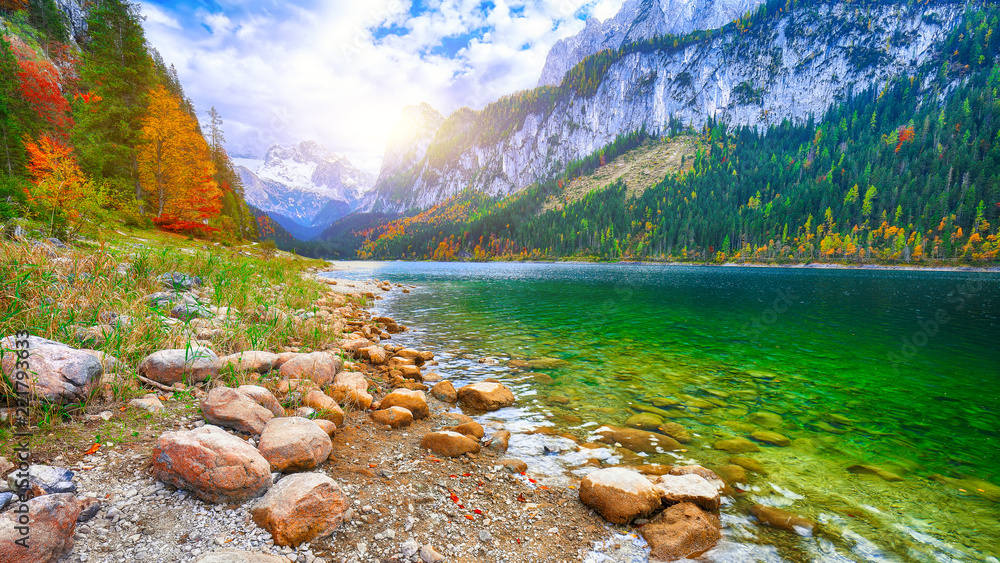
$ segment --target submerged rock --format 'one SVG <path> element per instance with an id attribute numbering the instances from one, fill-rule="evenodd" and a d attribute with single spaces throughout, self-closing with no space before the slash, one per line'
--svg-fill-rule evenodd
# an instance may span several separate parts
<path id="1" fill-rule="evenodd" d="M 655 414 L 645 412 L 630 416 L 624 423 L 625 427 L 633 428 L 650 431 L 655 430 L 664 423 L 664 419 Z"/>
<path id="2" fill-rule="evenodd" d="M 760 475 L 766 475 L 767 472 L 763 465 L 757 460 L 743 456 L 736 456 L 729 459 L 729 463 L 736 465 Z"/>
<path id="3" fill-rule="evenodd" d="M 692 437 L 688 430 L 678 423 L 672 422 L 667 422 L 660 425 L 657 429 L 662 433 L 673 438 L 683 444 L 687 444 L 693 441 Z"/>
<path id="4" fill-rule="evenodd" d="M 731 453 L 740 453 L 757 452 L 761 450 L 757 445 L 745 438 L 738 437 L 736 438 L 718 441 L 713 445 L 713 449 L 725 451 Z"/>
<path id="5" fill-rule="evenodd" d="M 635 429 L 610 426 L 604 426 L 595 430 L 595 434 L 600 436 L 599 441 L 609 444 L 617 443 L 633 451 L 651 454 L 684 449 L 682 445 L 671 437 L 656 433 Z"/>
<path id="6" fill-rule="evenodd" d="M 992 483 L 976 478 L 969 477 L 956 479 L 947 477 L 937 474 L 929 475 L 930 479 L 942 484 L 954 487 L 960 491 L 980 496 L 994 502 L 1000 503 L 1000 487 Z"/>
<path id="7" fill-rule="evenodd" d="M 893 482 L 904 481 L 903 477 L 885 469 L 876 466 L 857 464 L 847 468 L 848 472 L 856 474 L 864 474 L 876 476 L 886 481 Z"/>
<path id="8" fill-rule="evenodd" d="M 811 536 L 815 528 L 815 524 L 810 520 L 796 515 L 790 512 L 774 507 L 765 506 L 760 504 L 756 504 L 750 508 L 750 513 L 762 523 L 803 536 Z"/>
<path id="9" fill-rule="evenodd" d="M 787 437 L 779 433 L 771 431 L 756 431 L 751 434 L 751 438 L 757 441 L 767 444 L 782 447 L 786 447 L 791 444 L 791 440 Z"/>

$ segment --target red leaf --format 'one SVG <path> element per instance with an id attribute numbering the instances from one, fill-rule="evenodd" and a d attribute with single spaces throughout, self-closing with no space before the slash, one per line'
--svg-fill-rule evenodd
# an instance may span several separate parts
<path id="1" fill-rule="evenodd" d="M 100 444 L 99 443 L 95 443 L 82 454 L 84 455 L 91 455 L 95 453 L 99 450 L 100 446 Z"/>

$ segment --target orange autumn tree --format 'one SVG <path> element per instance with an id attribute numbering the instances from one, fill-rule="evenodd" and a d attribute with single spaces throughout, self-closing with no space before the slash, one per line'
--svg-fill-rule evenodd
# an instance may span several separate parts
<path id="1" fill-rule="evenodd" d="M 207 143 L 199 130 L 197 121 L 182 108 L 181 101 L 159 84 L 150 92 L 147 116 L 143 119 L 142 136 L 143 142 L 138 152 L 139 177 L 149 208 L 157 211 L 153 222 L 166 231 L 213 231 L 218 229 L 208 226 L 208 221 L 218 215 L 222 208 L 221 191 L 213 176 L 215 169 Z"/>
<path id="2" fill-rule="evenodd" d="M 58 215 L 73 224 L 79 225 L 78 219 L 87 211 L 99 208 L 103 204 L 100 194 L 91 181 L 86 178 L 72 153 L 72 148 L 62 141 L 43 135 L 36 141 L 25 139 L 25 146 L 29 159 L 27 168 L 32 180 L 33 187 L 25 191 L 30 204 L 40 207 L 43 213 L 50 216 L 50 228 L 54 227 Z"/>

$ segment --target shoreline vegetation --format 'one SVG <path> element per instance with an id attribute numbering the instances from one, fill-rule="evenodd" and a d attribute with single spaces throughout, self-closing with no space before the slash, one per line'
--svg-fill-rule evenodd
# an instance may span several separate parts
<path id="1" fill-rule="evenodd" d="M 848 264 L 828 262 L 775 263 L 737 262 L 670 262 L 619 260 L 619 261 L 585 260 L 577 258 L 541 260 L 529 260 L 463 261 L 474 263 L 506 262 L 515 263 L 560 264 L 587 265 L 591 264 L 614 265 L 672 266 L 695 267 L 737 267 L 760 268 L 805 269 L 835 269 L 913 271 L 1000 273 L 1000 266 L 973 266 L 965 265 L 959 266 L 900 264 Z M 420 260 L 380 259 L 356 260 L 331 259 L 326 262 L 340 264 L 375 262 L 425 262 Z"/>

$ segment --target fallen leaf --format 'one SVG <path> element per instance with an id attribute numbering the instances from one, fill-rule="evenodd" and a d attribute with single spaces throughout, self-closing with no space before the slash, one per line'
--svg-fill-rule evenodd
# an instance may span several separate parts
<path id="1" fill-rule="evenodd" d="M 98 443 L 94 443 L 91 447 L 86 450 L 83 455 L 90 455 L 95 453 L 99 450 L 100 446 L 100 444 Z"/>
<path id="2" fill-rule="evenodd" d="M 466 514 L 468 515 L 465 515 L 465 518 L 469 520 L 474 520 L 474 516 L 470 515 Z"/>

